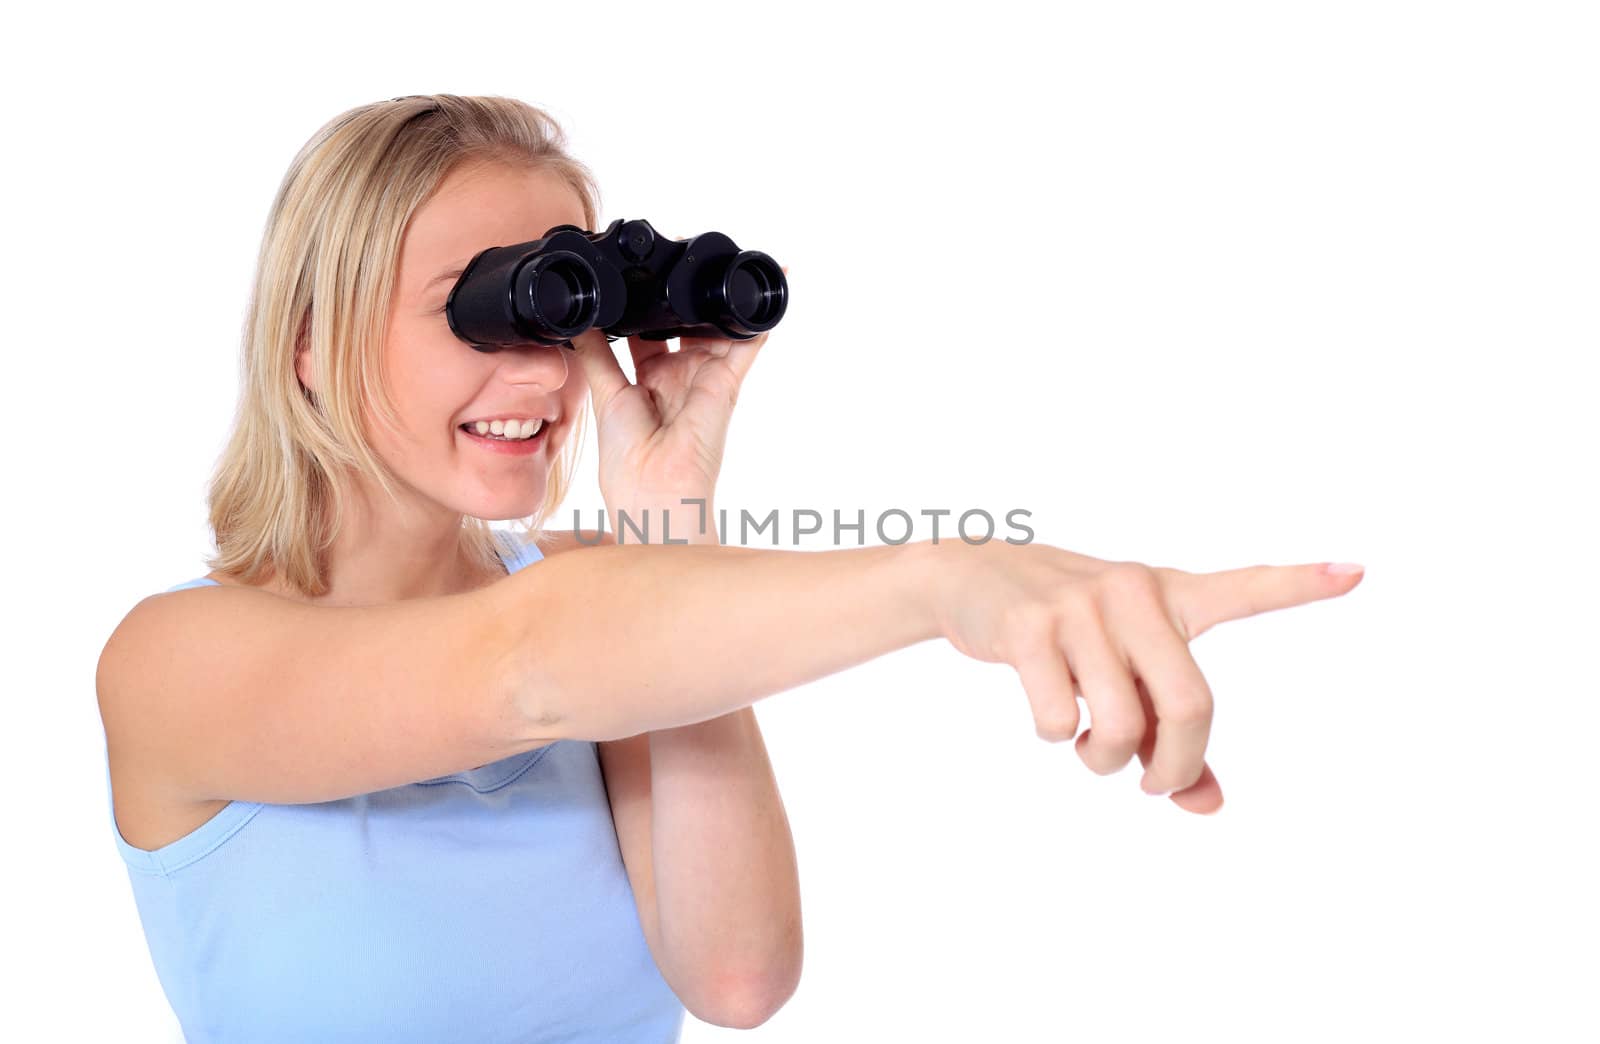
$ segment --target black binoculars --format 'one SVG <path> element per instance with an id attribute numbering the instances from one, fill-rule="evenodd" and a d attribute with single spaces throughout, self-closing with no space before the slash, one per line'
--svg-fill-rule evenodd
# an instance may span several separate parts
<path id="1" fill-rule="evenodd" d="M 727 235 L 710 231 L 686 240 L 665 240 L 644 220 L 617 219 L 602 233 L 592 233 L 571 225 L 554 226 L 542 238 L 522 244 L 487 248 L 473 257 L 450 292 L 445 309 L 451 331 L 474 349 L 489 352 L 532 345 L 570 345 L 570 339 L 595 326 L 613 340 L 629 335 L 657 341 L 686 335 L 748 340 L 777 325 L 786 310 L 788 289 L 782 268 L 766 253 L 739 249 Z"/>

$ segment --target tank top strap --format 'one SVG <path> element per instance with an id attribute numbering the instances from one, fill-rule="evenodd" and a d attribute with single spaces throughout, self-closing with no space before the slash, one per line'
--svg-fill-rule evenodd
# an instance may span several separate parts
<path id="1" fill-rule="evenodd" d="M 542 560 L 544 556 L 531 537 L 525 537 L 508 530 L 494 530 L 495 534 L 501 549 L 501 556 L 506 565 L 509 574 L 514 573 L 527 566 Z"/>
<path id="2" fill-rule="evenodd" d="M 163 593 L 169 593 L 175 591 L 196 587 L 209 585 L 220 586 L 219 582 L 206 577 L 200 577 L 179 583 L 168 588 Z"/>

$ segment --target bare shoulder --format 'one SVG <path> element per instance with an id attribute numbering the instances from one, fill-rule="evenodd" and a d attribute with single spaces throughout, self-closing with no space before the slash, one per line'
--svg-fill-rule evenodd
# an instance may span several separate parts
<path id="1" fill-rule="evenodd" d="M 541 530 L 538 546 L 541 552 L 545 557 L 564 552 L 603 545 L 614 545 L 616 542 L 612 534 L 593 529 L 569 530 Z"/>
<path id="2" fill-rule="evenodd" d="M 213 607 L 197 608 L 200 596 L 187 590 L 152 594 L 141 600 L 125 617 L 104 646 L 96 668 L 97 697 L 106 743 L 114 823 L 123 840 L 141 850 L 154 851 L 192 832 L 226 807 L 229 801 L 182 799 L 171 793 L 142 752 L 147 745 L 140 733 L 155 726 L 126 696 L 135 674 L 161 662 L 154 651 L 163 648 L 195 612 L 213 612 Z M 224 577 L 227 585 L 245 586 Z"/>

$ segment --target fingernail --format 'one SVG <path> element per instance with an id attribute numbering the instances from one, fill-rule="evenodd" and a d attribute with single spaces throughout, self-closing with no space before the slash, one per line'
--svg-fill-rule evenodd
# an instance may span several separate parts
<path id="1" fill-rule="evenodd" d="M 1140 786 L 1143 791 L 1151 796 L 1161 797 L 1165 796 L 1171 792 L 1170 790 L 1156 791 L 1152 791 L 1148 789 L 1147 778 L 1141 779 Z"/>
<path id="2" fill-rule="evenodd" d="M 1356 563 L 1340 562 L 1342 563 L 1324 563 L 1322 569 L 1325 574 L 1332 575 L 1347 575 L 1360 573 L 1364 571 L 1364 566 Z"/>

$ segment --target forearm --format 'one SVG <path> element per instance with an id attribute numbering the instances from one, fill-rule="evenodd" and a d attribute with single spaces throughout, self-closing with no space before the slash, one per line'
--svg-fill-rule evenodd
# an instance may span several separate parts
<path id="1" fill-rule="evenodd" d="M 799 983 L 803 941 L 797 864 L 791 832 L 753 708 L 745 707 L 702 721 L 648 732 L 650 776 L 651 900 L 641 905 L 655 915 L 660 960 L 672 981 L 693 992 L 704 1010 L 730 1010 L 744 1019 L 780 1006 Z M 620 506 L 647 530 L 646 542 L 719 543 L 715 527 L 701 523 L 716 516 L 709 499 L 701 504 L 678 505 L 659 511 L 636 500 Z M 607 506 L 613 531 L 620 534 L 617 510 Z"/>
<path id="2" fill-rule="evenodd" d="M 802 931 L 797 863 L 791 832 L 753 709 L 746 707 L 707 721 L 650 733 L 653 861 L 657 916 L 665 958 L 674 969 L 690 969 L 710 996 L 745 998 L 765 1010 L 781 1004 L 797 986 L 802 958 Z"/>
<path id="3" fill-rule="evenodd" d="M 527 728 L 537 738 L 607 740 L 703 721 L 939 634 L 930 597 L 931 546 L 923 543 L 809 552 L 694 544 L 662 546 L 602 546 L 552 558 L 488 588 L 503 662 L 502 681 Z"/>

